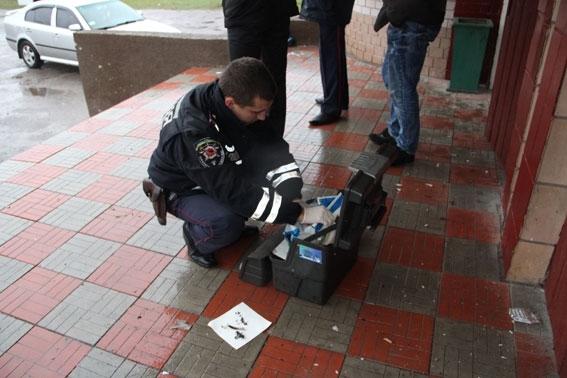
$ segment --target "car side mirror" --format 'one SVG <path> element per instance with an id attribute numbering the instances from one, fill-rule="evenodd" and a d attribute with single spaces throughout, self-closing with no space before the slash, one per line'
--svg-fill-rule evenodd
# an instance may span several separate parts
<path id="1" fill-rule="evenodd" d="M 74 32 L 83 30 L 83 29 L 80 24 L 72 24 L 70 25 L 69 26 L 69 30 Z"/>

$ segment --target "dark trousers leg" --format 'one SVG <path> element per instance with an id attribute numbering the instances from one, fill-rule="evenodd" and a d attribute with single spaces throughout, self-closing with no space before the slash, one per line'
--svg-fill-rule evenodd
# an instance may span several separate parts
<path id="1" fill-rule="evenodd" d="M 231 209 L 215 200 L 205 194 L 198 194 L 190 196 L 177 196 L 173 199 L 168 201 L 167 206 L 168 212 L 177 217 L 183 220 L 187 223 L 187 229 L 196 247 L 200 252 L 205 254 L 212 253 L 219 249 L 232 244 L 240 238 L 245 226 L 246 219 L 232 212 Z"/>
<path id="2" fill-rule="evenodd" d="M 345 45 L 345 26 L 341 25 L 329 25 L 319 24 L 320 36 L 319 47 L 320 63 L 320 67 L 324 99 L 321 109 L 322 113 L 329 114 L 333 114 L 340 113 L 341 109 L 347 109 L 349 102 L 348 80 L 347 69 Z"/>
<path id="3" fill-rule="evenodd" d="M 229 58 L 231 61 L 238 58 L 246 56 L 261 59 L 275 79 L 277 86 L 277 93 L 270 111 L 269 117 L 270 123 L 278 136 L 283 136 L 285 129 L 286 105 L 286 80 L 287 58 L 287 40 L 289 36 L 289 18 L 285 18 L 270 26 L 266 29 L 260 29 L 253 27 L 228 28 L 228 38 Z"/>

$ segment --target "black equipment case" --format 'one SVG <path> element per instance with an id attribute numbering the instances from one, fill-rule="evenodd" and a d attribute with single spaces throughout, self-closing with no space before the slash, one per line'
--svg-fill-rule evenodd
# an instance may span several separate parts
<path id="1" fill-rule="evenodd" d="M 350 168 L 356 172 L 343 191 L 343 199 L 338 220 L 336 224 L 304 239 L 293 239 L 285 261 L 271 253 L 284 238 L 283 227 L 265 240 L 240 263 L 239 279 L 261 286 L 265 285 L 272 279 L 275 288 L 290 295 L 304 299 L 317 304 L 325 304 L 334 291 L 357 260 L 359 243 L 363 233 L 368 228 L 375 229 L 378 225 L 386 212 L 385 201 L 387 194 L 382 187 L 382 177 L 395 157 L 395 150 L 384 147 L 377 153 L 361 153 L 351 164 Z M 334 229 L 335 237 L 333 244 L 323 245 L 316 241 Z"/>

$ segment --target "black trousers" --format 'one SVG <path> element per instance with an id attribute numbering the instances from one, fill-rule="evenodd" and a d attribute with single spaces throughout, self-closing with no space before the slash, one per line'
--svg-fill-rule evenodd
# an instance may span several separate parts
<path id="1" fill-rule="evenodd" d="M 263 28 L 255 25 L 227 29 L 228 40 L 229 58 L 231 61 L 241 57 L 253 57 L 262 60 L 276 81 L 277 87 L 277 93 L 270 111 L 269 116 L 270 124 L 279 136 L 283 136 L 285 129 L 286 105 L 286 78 L 288 41 L 290 22 L 289 18 L 284 18 Z"/>
<path id="2" fill-rule="evenodd" d="M 320 68 L 324 99 L 324 101 L 321 107 L 321 112 L 327 114 L 340 114 L 342 109 L 347 109 L 349 104 L 349 94 L 347 68 L 345 45 L 345 25 L 333 25 L 319 24 L 320 39 L 319 44 Z"/>

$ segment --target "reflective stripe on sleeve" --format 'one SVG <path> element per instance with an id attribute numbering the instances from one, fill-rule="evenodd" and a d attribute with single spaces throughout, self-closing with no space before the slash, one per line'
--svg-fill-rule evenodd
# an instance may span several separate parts
<path id="1" fill-rule="evenodd" d="M 268 204 L 270 200 L 270 194 L 268 189 L 266 188 L 262 188 L 264 193 L 261 199 L 258 204 L 256 209 L 252 216 L 253 219 L 259 219 L 265 211 Z"/>
<path id="2" fill-rule="evenodd" d="M 277 217 L 282 202 L 282 198 L 279 194 L 275 193 L 273 202 L 272 207 L 270 213 L 266 219 L 267 224 L 268 223 L 273 223 Z"/>
<path id="3" fill-rule="evenodd" d="M 295 170 L 296 170 L 300 171 L 298 166 L 295 162 L 285 165 L 281 166 L 273 170 L 268 172 L 266 175 L 266 179 L 270 182 L 275 175 Z"/>
<path id="4" fill-rule="evenodd" d="M 275 179 L 273 183 L 273 187 L 276 188 L 281 184 L 286 181 L 290 179 L 302 178 L 299 172 L 298 171 L 294 171 L 292 172 L 284 173 L 276 179 Z"/>

